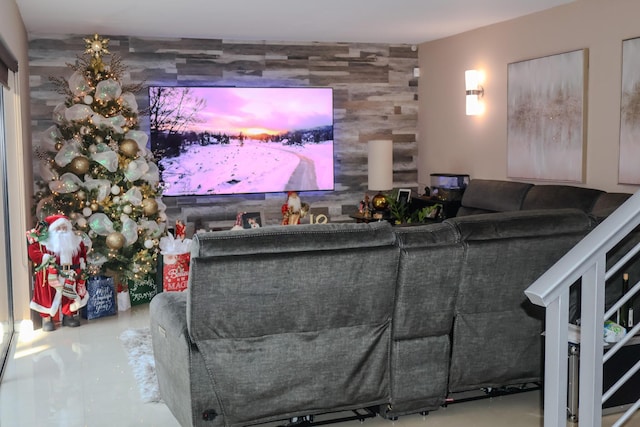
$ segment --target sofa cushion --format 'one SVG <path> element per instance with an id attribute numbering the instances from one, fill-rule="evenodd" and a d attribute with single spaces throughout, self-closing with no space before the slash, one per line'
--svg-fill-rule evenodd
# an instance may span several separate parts
<path id="1" fill-rule="evenodd" d="M 209 339 L 257 337 L 270 334 L 319 331 L 335 327 L 344 327 L 362 324 L 380 324 L 389 320 L 395 290 L 388 285 L 396 280 L 398 251 L 391 225 L 385 221 L 367 224 L 335 224 L 268 227 L 236 232 L 228 231 L 197 234 L 194 238 L 188 287 L 190 291 L 187 308 L 189 332 L 194 341 Z M 331 311 L 297 310 L 296 307 L 312 304 L 323 300 L 322 307 L 331 307 Z"/>
<path id="2" fill-rule="evenodd" d="M 457 217 L 444 221 L 456 227 L 460 232 L 462 240 L 466 242 L 473 241 L 528 237 L 536 237 L 566 233 L 582 232 L 587 229 L 595 227 L 593 220 L 583 212 L 577 209 L 563 209 L 551 210 L 541 209 L 535 210 L 476 215 L 472 217 Z"/>
<path id="3" fill-rule="evenodd" d="M 539 209 L 550 209 L 577 208 L 587 213 L 591 212 L 597 200 L 604 192 L 596 189 L 586 188 L 564 185 L 536 185 L 527 193 L 522 206 L 522 210 Z"/>
<path id="4" fill-rule="evenodd" d="M 461 216 L 480 213 L 485 213 L 520 210 L 526 195 L 533 186 L 533 184 L 510 181 L 474 179 L 471 180 L 464 193 L 457 216 Z"/>
<path id="5" fill-rule="evenodd" d="M 271 253 L 297 253 L 301 251 L 317 251 L 341 249 L 352 249 L 356 248 L 392 245 L 395 241 L 395 237 L 388 222 L 382 222 L 339 224 L 341 223 L 317 224 L 306 224 L 294 226 L 276 226 L 242 230 L 228 230 L 205 233 L 199 233 L 194 236 L 191 257 L 199 257 L 245 255 L 250 254 L 254 256 Z"/>
<path id="6" fill-rule="evenodd" d="M 591 213 L 596 219 L 600 221 L 608 216 L 628 199 L 632 195 L 628 193 L 602 193 L 597 199 L 592 209 Z"/>

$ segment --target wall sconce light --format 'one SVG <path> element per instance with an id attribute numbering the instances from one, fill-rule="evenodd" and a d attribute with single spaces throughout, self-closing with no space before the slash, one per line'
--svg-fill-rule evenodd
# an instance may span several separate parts
<path id="1" fill-rule="evenodd" d="M 483 111 L 483 106 L 480 102 L 480 98 L 482 98 L 484 94 L 484 89 L 480 84 L 480 72 L 477 70 L 466 70 L 465 73 L 466 101 L 466 115 L 480 115 Z"/>

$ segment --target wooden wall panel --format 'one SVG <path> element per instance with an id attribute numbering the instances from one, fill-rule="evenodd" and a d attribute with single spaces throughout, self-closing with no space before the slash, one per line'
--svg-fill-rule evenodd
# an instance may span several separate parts
<path id="1" fill-rule="evenodd" d="M 334 88 L 335 192 L 301 192 L 301 199 L 319 212 L 327 212 L 331 221 L 347 221 L 367 190 L 367 142 L 372 139 L 391 139 L 394 143 L 394 187 L 417 189 L 417 145 L 418 79 L 413 76 L 413 71 L 418 65 L 417 51 L 410 45 L 347 43 L 298 43 L 263 41 L 239 41 L 215 39 L 154 39 L 101 35 L 110 38 L 109 51 L 120 56 L 127 69 L 126 81 L 148 85 L 167 84 L 277 86 L 330 86 Z M 51 115 L 54 107 L 63 100 L 49 80 L 49 76 L 69 78 L 73 71 L 65 65 L 75 62 L 77 56 L 84 52 L 86 35 L 48 36 L 31 34 L 29 46 L 33 148 L 37 149 L 42 131 L 52 125 Z M 284 193 L 232 196 L 180 197 L 164 198 L 170 223 L 179 217 L 193 226 L 226 227 L 231 225 L 238 211 L 263 211 L 267 225 L 280 222 L 280 207 L 287 197 Z M 145 89 L 136 95 L 141 110 L 148 104 L 148 94 Z M 148 118 L 140 117 L 141 129 L 148 131 Z"/>

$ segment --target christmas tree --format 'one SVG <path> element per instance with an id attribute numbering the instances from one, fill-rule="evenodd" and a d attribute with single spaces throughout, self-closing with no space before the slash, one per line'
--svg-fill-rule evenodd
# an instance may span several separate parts
<path id="1" fill-rule="evenodd" d="M 88 256 L 90 274 L 118 275 L 121 281 L 144 281 L 154 278 L 160 241 L 165 229 L 165 207 L 160 199 L 159 174 L 151 152 L 146 148 L 148 135 L 138 129 L 138 108 L 134 94 L 141 85 L 126 85 L 120 82 L 125 69 L 120 58 L 108 51 L 108 40 L 96 35 L 85 40 L 87 45 L 84 55 L 78 56 L 76 63 L 67 65 L 74 71 L 69 79 L 59 78 L 51 79 L 66 100 L 53 109 L 53 125 L 45 131 L 42 146 L 35 151 L 41 162 L 39 188 L 35 197 L 37 202 L 36 213 L 40 220 L 53 213 L 62 213 L 69 217 L 77 230 L 84 233 L 85 242 L 90 248 Z M 112 56 L 108 65 L 102 61 L 105 55 Z"/>

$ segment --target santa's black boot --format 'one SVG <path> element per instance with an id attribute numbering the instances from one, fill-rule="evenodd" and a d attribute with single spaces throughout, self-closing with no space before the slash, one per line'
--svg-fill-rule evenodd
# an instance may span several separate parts
<path id="1" fill-rule="evenodd" d="M 63 315 L 62 325 L 64 326 L 71 327 L 76 327 L 80 326 L 80 321 L 75 316 L 71 316 Z"/>
<path id="2" fill-rule="evenodd" d="M 45 332 L 50 332 L 55 330 L 55 326 L 53 321 L 51 318 L 45 319 L 47 318 L 43 318 L 42 323 L 42 330 Z"/>

